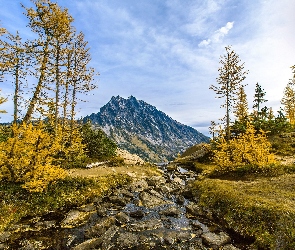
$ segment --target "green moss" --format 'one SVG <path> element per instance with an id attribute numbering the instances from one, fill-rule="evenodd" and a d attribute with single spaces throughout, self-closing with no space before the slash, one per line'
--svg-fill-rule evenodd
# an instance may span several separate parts
<path id="1" fill-rule="evenodd" d="M 234 230 L 244 236 L 251 236 L 255 237 L 257 246 L 264 249 L 268 248 L 273 249 L 294 249 L 295 235 L 295 195 L 294 191 L 295 175 L 290 175 L 286 174 L 279 177 L 257 179 L 254 181 L 235 181 L 215 179 L 206 179 L 195 182 L 195 191 L 200 200 L 200 205 L 212 211 L 218 220 L 226 227 Z"/>

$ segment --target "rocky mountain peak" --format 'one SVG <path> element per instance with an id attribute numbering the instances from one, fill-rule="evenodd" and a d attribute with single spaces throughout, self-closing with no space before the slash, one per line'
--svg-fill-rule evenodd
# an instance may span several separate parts
<path id="1" fill-rule="evenodd" d="M 170 160 L 188 147 L 198 143 L 208 141 L 208 138 L 196 130 L 188 126 L 182 124 L 174 120 L 161 111 L 157 110 L 157 108 L 141 100 L 137 100 L 133 95 L 126 99 L 119 96 L 113 96 L 109 102 L 101 108 L 97 114 L 92 114 L 84 118 L 84 121 L 89 120 L 94 124 L 104 130 L 110 138 L 117 142 L 119 147 L 133 153 L 137 154 L 145 160 L 154 161 L 159 161 Z"/>

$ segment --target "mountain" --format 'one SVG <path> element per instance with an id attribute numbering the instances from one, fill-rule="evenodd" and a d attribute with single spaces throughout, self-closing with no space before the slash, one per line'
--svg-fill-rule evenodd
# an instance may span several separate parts
<path id="1" fill-rule="evenodd" d="M 101 108 L 97 114 L 92 114 L 83 118 L 84 123 L 89 119 L 95 126 L 99 127 L 112 139 L 117 143 L 119 147 L 128 151 L 131 153 L 139 155 L 142 159 L 153 162 L 160 162 L 174 159 L 178 153 L 182 153 L 187 148 L 200 142 L 208 142 L 209 138 L 204 135 L 193 128 L 182 124 L 174 120 L 162 112 L 158 110 L 153 106 L 141 100 L 137 100 L 134 96 L 130 96 L 127 100 L 119 96 L 115 97 L 113 96 L 109 102 Z"/>

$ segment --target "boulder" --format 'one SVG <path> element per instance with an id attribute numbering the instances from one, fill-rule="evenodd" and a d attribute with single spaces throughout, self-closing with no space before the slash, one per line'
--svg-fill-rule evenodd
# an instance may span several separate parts
<path id="1" fill-rule="evenodd" d="M 138 240 L 139 240 L 137 234 L 132 233 L 128 232 L 123 232 L 119 234 L 117 240 L 117 245 L 118 249 L 130 249 L 135 247 L 139 245 Z"/>
<path id="2" fill-rule="evenodd" d="M 162 205 L 168 204 L 172 204 L 172 202 L 170 201 L 165 201 L 165 200 L 154 195 L 152 195 L 146 192 L 142 192 L 140 195 L 140 199 L 142 202 L 143 206 L 148 207 L 146 208 L 151 208 Z"/>
<path id="3" fill-rule="evenodd" d="M 163 224 L 161 220 L 155 219 L 149 219 L 151 220 L 141 221 L 136 223 L 130 224 L 128 228 L 130 232 L 131 231 L 135 231 L 137 232 L 141 231 L 152 230 L 160 228 L 164 227 L 163 226 Z"/>
<path id="4" fill-rule="evenodd" d="M 106 232 L 109 228 L 115 224 L 116 220 L 117 219 L 113 216 L 109 216 L 111 217 L 104 218 L 100 220 L 97 224 L 91 227 L 87 230 L 86 229 L 85 236 L 87 238 L 92 238 L 100 236 Z"/>
<path id="5" fill-rule="evenodd" d="M 220 247 L 229 243 L 230 243 L 231 239 L 230 238 L 226 233 L 222 232 L 221 232 L 218 234 L 210 232 L 206 232 L 201 235 L 202 241 L 203 239 L 204 244 L 214 249 L 220 249 Z"/>
<path id="6" fill-rule="evenodd" d="M 91 217 L 96 215 L 96 211 L 87 212 L 83 212 L 78 210 L 71 210 L 66 216 L 66 217 L 60 224 L 61 228 L 73 228 L 78 227 L 84 224 L 86 224 Z"/>

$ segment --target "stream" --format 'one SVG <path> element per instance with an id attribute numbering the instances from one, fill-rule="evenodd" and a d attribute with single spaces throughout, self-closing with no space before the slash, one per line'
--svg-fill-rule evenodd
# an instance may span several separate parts
<path id="1" fill-rule="evenodd" d="M 186 249 L 190 250 L 197 249 L 222 249 L 226 250 L 247 249 L 253 242 L 243 241 L 234 235 L 227 232 L 214 222 L 212 215 L 198 206 L 198 201 L 193 195 L 189 186 L 197 177 L 196 173 L 175 165 L 162 164 L 157 166 L 164 176 L 153 176 L 136 180 L 127 186 L 114 190 L 111 195 L 95 199 L 90 203 L 77 208 L 73 208 L 66 213 L 62 212 L 55 212 L 36 218 L 28 218 L 17 225 L 9 231 L 0 234 L 0 249 L 11 249 L 34 250 L 40 249 L 65 250 L 110 249 L 114 250 L 123 249 Z"/>

